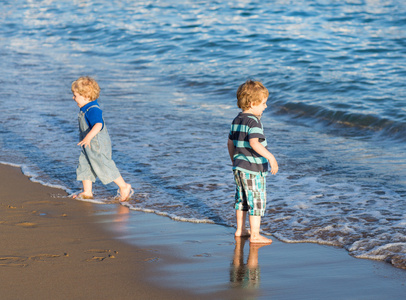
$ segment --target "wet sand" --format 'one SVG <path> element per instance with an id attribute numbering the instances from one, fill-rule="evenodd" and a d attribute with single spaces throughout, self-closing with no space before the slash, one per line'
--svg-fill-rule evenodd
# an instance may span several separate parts
<path id="1" fill-rule="evenodd" d="M 403 299 L 406 292 L 406 272 L 383 262 L 355 259 L 342 249 L 312 244 L 285 244 L 274 239 L 273 245 L 260 247 L 251 245 L 244 239 L 234 240 L 234 228 L 210 224 L 197 224 L 174 221 L 166 217 L 133 211 L 119 204 L 93 204 L 69 199 L 64 191 L 33 183 L 15 167 L 0 165 L 0 233 L 1 237 L 0 256 L 0 283 L 1 299 L 259 299 Z"/>

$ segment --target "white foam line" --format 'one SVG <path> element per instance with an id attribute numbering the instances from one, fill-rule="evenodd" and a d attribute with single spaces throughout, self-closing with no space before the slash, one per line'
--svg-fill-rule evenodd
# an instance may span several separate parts
<path id="1" fill-rule="evenodd" d="M 95 199 L 85 199 L 76 198 L 72 199 L 75 200 L 84 202 L 88 202 L 96 204 L 106 204 L 106 202 L 101 200 Z M 70 195 L 71 196 L 74 194 Z"/>
<path id="2" fill-rule="evenodd" d="M 21 165 L 7 162 L 3 161 L 0 161 L 0 164 L 6 165 L 14 167 L 21 168 Z"/>
<path id="3" fill-rule="evenodd" d="M 312 239 L 306 239 L 294 240 L 288 239 L 277 233 L 273 233 L 272 236 L 276 237 L 279 240 L 286 243 L 292 243 L 290 244 L 299 243 L 308 243 L 324 245 L 331 246 L 339 246 L 337 242 L 338 241 L 327 241 Z"/>
<path id="4" fill-rule="evenodd" d="M 132 210 L 137 211 L 148 213 L 153 213 L 157 215 L 162 216 L 168 217 L 173 220 L 177 221 L 195 223 L 202 223 L 215 224 L 215 222 L 211 220 L 205 220 L 193 218 L 189 218 L 181 217 L 171 214 L 159 211 L 158 210 L 148 209 L 137 207 L 127 202 L 123 202 L 125 203 L 121 203 L 121 205 L 125 206 Z"/>
<path id="5" fill-rule="evenodd" d="M 66 191 L 67 193 L 71 193 L 71 190 L 66 187 L 66 186 L 48 183 L 41 180 L 37 179 L 38 174 L 32 172 L 28 166 L 24 164 L 16 164 L 8 162 L 2 161 L 0 161 L 0 164 L 6 165 L 18 168 L 20 168 L 22 173 L 32 181 L 48 187 L 59 189 Z"/>

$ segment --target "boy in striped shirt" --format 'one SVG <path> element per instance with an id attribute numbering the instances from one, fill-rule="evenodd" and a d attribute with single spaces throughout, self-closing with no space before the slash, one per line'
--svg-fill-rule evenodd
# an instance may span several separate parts
<path id="1" fill-rule="evenodd" d="M 233 169 L 236 186 L 235 205 L 237 225 L 237 229 L 235 233 L 235 237 L 250 236 L 250 243 L 270 244 L 273 240 L 260 235 L 260 228 L 261 218 L 264 214 L 266 205 L 266 181 L 265 177 L 268 172 L 268 161 L 271 167 L 271 174 L 275 175 L 278 171 L 278 165 L 274 156 L 266 149 L 267 143 L 260 118 L 267 105 L 266 104 L 269 94 L 268 90 L 260 82 L 256 81 L 248 80 L 237 89 L 237 104 L 243 111 L 233 120 L 228 141 L 228 149 L 231 160 L 233 164 Z M 245 227 L 247 211 L 249 214 L 250 232 Z"/>

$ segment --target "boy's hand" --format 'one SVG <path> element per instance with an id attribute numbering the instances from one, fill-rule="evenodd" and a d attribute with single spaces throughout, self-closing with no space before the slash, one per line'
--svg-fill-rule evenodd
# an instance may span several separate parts
<path id="1" fill-rule="evenodd" d="M 271 168 L 271 174 L 274 175 L 278 172 L 278 164 L 274 156 L 260 143 L 258 138 L 253 138 L 249 140 L 250 145 L 254 151 L 255 151 L 260 155 L 266 158 L 270 164 Z"/>
<path id="2" fill-rule="evenodd" d="M 278 164 L 275 158 L 271 159 L 269 161 L 271 168 L 271 174 L 274 175 L 278 172 L 279 166 L 278 168 Z"/>
<path id="3" fill-rule="evenodd" d="M 90 143 L 91 139 L 89 140 L 87 139 L 87 135 L 82 141 L 77 144 L 77 145 L 82 146 L 84 146 L 86 148 L 88 145 L 89 149 L 91 148 Z"/>
<path id="4" fill-rule="evenodd" d="M 85 146 L 89 146 L 89 150 L 91 148 L 90 143 L 93 138 L 101 131 L 103 124 L 101 123 L 96 123 L 82 141 L 81 141 L 76 145 L 87 147 Z"/>

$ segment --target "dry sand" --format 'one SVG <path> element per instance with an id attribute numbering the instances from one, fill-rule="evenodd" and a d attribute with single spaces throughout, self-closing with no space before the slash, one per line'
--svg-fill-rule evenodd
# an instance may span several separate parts
<path id="1" fill-rule="evenodd" d="M 218 225 L 177 222 L 165 217 L 130 210 L 118 204 L 97 205 L 69 199 L 63 191 L 31 182 L 18 168 L 0 165 L 0 299 L 209 299 L 404 299 L 406 292 L 406 271 L 395 268 L 386 263 L 351 258 L 345 250 L 312 244 L 287 244 L 275 240 L 271 246 L 254 247 L 244 240 L 235 241 L 233 235 L 234 229 Z"/>

